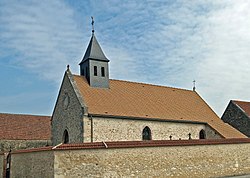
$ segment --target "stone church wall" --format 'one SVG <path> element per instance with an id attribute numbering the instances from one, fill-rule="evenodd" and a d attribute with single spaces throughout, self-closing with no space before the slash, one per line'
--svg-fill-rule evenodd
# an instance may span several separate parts
<path id="1" fill-rule="evenodd" d="M 209 139 L 220 139 L 223 137 L 221 135 L 208 125 L 206 125 L 205 128 L 206 137 Z"/>
<path id="2" fill-rule="evenodd" d="M 10 174 L 12 178 L 19 178 L 23 177 L 36 178 L 50 178 L 54 177 L 54 155 L 53 151 L 38 151 L 40 152 L 34 151 L 36 152 L 27 152 L 12 154 L 11 157 L 11 166 L 10 170 L 11 170 Z"/>
<path id="3" fill-rule="evenodd" d="M 71 150 L 63 150 L 55 152 L 55 178 L 86 177 L 137 177 L 179 177 L 183 178 L 220 177 L 234 175 L 250 174 L 250 146 L 249 142 L 244 144 L 228 144 L 210 145 L 176 146 L 153 147 L 121 148 L 114 149 L 114 148 Z"/>
<path id="4" fill-rule="evenodd" d="M 22 149 L 35 148 L 47 146 L 47 145 L 51 145 L 51 141 L 49 140 L 0 140 L 0 150 L 6 152 L 6 151 L 10 151 L 11 148 L 12 152 L 14 150 Z"/>
<path id="5" fill-rule="evenodd" d="M 239 108 L 231 101 L 225 111 L 221 119 L 225 122 L 229 124 L 233 127 L 235 128 L 247 136 L 250 137 L 250 120 L 244 112 Z"/>
<path id="6" fill-rule="evenodd" d="M 69 134 L 69 142 L 72 143 L 79 143 L 83 142 L 83 111 L 77 97 L 75 93 L 72 85 L 69 79 L 70 74 L 66 74 L 63 81 L 55 108 L 52 118 L 52 145 L 56 145 L 63 142 L 63 135 L 65 130 L 67 130 Z"/>
<path id="7" fill-rule="evenodd" d="M 91 118 L 85 117 L 84 120 L 84 142 L 90 142 L 92 136 L 94 142 L 99 141 L 138 141 L 142 140 L 142 133 L 143 129 L 147 126 L 151 129 L 152 137 L 153 140 L 169 140 L 171 135 L 173 140 L 185 139 L 189 139 L 189 133 L 191 133 L 191 139 L 199 139 L 199 133 L 202 129 L 205 130 L 207 138 L 221 138 L 219 134 L 216 134 L 216 132 L 208 126 L 204 124 L 190 123 L 172 122 L 160 121 L 138 120 L 127 119 L 107 118 L 92 117 L 92 125 L 91 123 Z M 91 132 L 91 125 L 93 130 Z"/>

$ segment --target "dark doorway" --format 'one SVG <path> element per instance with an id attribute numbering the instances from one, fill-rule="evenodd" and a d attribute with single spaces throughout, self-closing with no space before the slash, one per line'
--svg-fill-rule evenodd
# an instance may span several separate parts
<path id="1" fill-rule="evenodd" d="M 142 135 L 142 139 L 145 140 L 151 140 L 152 139 L 151 132 L 150 128 L 147 126 L 143 129 Z"/>
<path id="2" fill-rule="evenodd" d="M 68 144 L 69 142 L 69 135 L 67 130 L 65 130 L 63 136 L 63 142 L 64 144 Z"/>
<path id="3" fill-rule="evenodd" d="M 6 160 L 6 178 L 10 178 L 10 168 L 11 158 L 11 154 L 9 153 Z"/>
<path id="4" fill-rule="evenodd" d="M 202 139 L 206 139 L 206 135 L 204 130 L 202 129 L 199 133 L 199 138 Z"/>

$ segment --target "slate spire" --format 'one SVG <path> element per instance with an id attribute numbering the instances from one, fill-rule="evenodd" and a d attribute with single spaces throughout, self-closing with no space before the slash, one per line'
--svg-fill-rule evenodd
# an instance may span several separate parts
<path id="1" fill-rule="evenodd" d="M 86 51 L 84 56 L 80 64 L 89 59 L 104 61 L 109 61 L 103 52 L 94 34 L 92 34 L 92 36 Z"/>
<path id="2" fill-rule="evenodd" d="M 94 29 L 94 20 L 93 16 L 91 16 L 92 22 L 91 21 L 92 29 L 92 36 L 86 51 L 84 56 L 80 64 L 89 59 L 105 61 L 109 62 L 107 61 L 109 61 L 106 57 L 101 48 L 94 34 L 95 30 Z"/>
<path id="3" fill-rule="evenodd" d="M 108 64 L 109 60 L 108 59 L 103 52 L 95 36 L 94 32 L 94 21 L 92 16 L 92 21 L 91 23 L 92 27 L 92 35 L 86 51 L 79 65 L 80 65 L 80 75 L 85 76 L 91 87 L 105 88 L 109 88 L 109 69 Z"/>

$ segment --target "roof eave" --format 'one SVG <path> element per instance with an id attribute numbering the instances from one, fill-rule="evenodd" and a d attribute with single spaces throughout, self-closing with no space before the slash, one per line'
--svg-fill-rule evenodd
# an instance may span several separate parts
<path id="1" fill-rule="evenodd" d="M 173 122 L 186 123 L 203 124 L 207 124 L 206 122 L 194 121 L 186 120 L 182 120 L 166 119 L 154 118 L 146 117 L 142 117 L 126 116 L 112 115 L 100 114 L 88 113 L 88 116 L 91 117 L 91 116 L 94 117 L 100 117 L 113 118 L 120 119 L 137 120 L 148 120 L 152 121 L 167 122 Z"/>
<path id="2" fill-rule="evenodd" d="M 110 60 L 106 58 L 107 59 L 98 59 L 92 58 L 88 58 L 86 59 L 82 59 L 82 61 L 78 64 L 80 65 L 86 61 L 88 60 L 101 61 L 105 62 L 109 62 Z"/>

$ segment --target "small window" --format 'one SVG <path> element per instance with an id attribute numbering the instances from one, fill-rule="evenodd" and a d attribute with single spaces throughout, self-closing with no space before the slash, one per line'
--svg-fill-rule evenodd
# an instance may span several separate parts
<path id="1" fill-rule="evenodd" d="M 67 130 L 65 130 L 63 136 L 63 142 L 64 144 L 68 144 L 69 142 L 69 135 Z"/>
<path id="2" fill-rule="evenodd" d="M 150 128 L 147 126 L 143 129 L 142 135 L 142 139 L 145 140 L 151 140 L 152 139 L 151 132 Z"/>
<path id="3" fill-rule="evenodd" d="M 199 133 L 199 138 L 202 139 L 206 139 L 206 135 L 204 130 L 202 129 Z"/>
<path id="4" fill-rule="evenodd" d="M 97 76 L 97 66 L 94 66 L 94 76 Z"/>
<path id="5" fill-rule="evenodd" d="M 101 76 L 104 77 L 105 77 L 105 68 L 103 67 L 101 67 Z"/>

